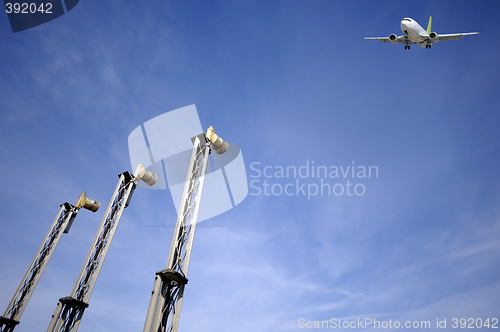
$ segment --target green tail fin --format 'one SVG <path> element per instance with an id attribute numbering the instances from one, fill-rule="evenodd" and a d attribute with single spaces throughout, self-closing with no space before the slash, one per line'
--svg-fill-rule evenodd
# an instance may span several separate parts
<path id="1" fill-rule="evenodd" d="M 431 33 L 432 17 L 433 16 L 430 16 L 427 29 L 427 33 L 429 34 Z"/>

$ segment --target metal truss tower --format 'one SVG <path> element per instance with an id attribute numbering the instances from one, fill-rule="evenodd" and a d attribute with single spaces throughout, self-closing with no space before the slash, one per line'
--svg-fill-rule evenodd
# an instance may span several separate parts
<path id="1" fill-rule="evenodd" d="M 48 328 L 46 332 L 51 332 L 55 331 L 62 332 L 77 331 L 79 325 L 85 309 L 89 306 L 88 302 L 115 232 L 124 209 L 128 206 L 139 179 L 151 186 L 157 181 L 157 175 L 145 170 L 144 166 L 141 162 L 137 167 L 133 176 L 129 172 L 125 172 L 119 175 L 119 180 L 102 221 L 100 227 L 92 244 L 71 295 L 60 299 Z"/>
<path id="2" fill-rule="evenodd" d="M 184 290 L 188 281 L 186 277 L 190 258 L 198 212 L 209 155 L 212 147 L 219 154 L 225 153 L 229 145 L 214 133 L 213 127 L 209 127 L 206 135 L 202 133 L 192 138 L 194 144 L 186 181 L 179 211 L 166 269 L 156 273 L 155 281 L 143 332 L 177 332 Z"/>
<path id="3" fill-rule="evenodd" d="M 4 316 L 0 316 L 0 332 L 12 332 L 19 323 L 21 316 L 29 301 L 33 292 L 47 265 L 63 233 L 68 233 L 71 226 L 80 208 L 84 208 L 95 212 L 98 210 L 100 203 L 87 198 L 85 192 L 80 195 L 76 207 L 66 202 L 60 206 L 60 209 L 55 219 L 43 241 L 25 275 L 16 291 L 5 312 Z"/>

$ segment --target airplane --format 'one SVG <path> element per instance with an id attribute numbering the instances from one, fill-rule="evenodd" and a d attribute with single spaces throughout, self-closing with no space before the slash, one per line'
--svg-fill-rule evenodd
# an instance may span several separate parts
<path id="1" fill-rule="evenodd" d="M 384 43 L 391 43 L 395 44 L 400 43 L 405 44 L 405 50 L 410 48 L 410 44 L 416 44 L 421 47 L 431 48 L 432 44 L 440 41 L 457 40 L 469 35 L 474 35 L 479 34 L 479 32 L 448 34 L 442 34 L 438 35 L 437 33 L 431 31 L 432 16 L 430 16 L 427 30 L 425 30 L 414 20 L 410 18 L 404 18 L 401 22 L 401 29 L 405 35 L 399 36 L 392 34 L 387 37 L 365 37 L 365 39 L 378 40 Z"/>

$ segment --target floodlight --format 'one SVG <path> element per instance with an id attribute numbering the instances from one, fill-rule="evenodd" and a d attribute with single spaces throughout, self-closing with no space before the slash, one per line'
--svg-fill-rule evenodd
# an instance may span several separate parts
<path id="1" fill-rule="evenodd" d="M 156 182 L 158 178 L 159 177 L 155 174 L 145 169 L 143 164 L 139 163 L 136 170 L 136 176 L 150 186 L 153 186 Z"/>
<path id="2" fill-rule="evenodd" d="M 215 134 L 213 126 L 210 126 L 207 130 L 206 136 L 212 145 L 212 147 L 217 153 L 218 154 L 223 154 L 228 148 L 228 143 L 222 139 L 222 138 Z"/>
<path id="3" fill-rule="evenodd" d="M 76 206 L 78 208 L 82 208 L 82 207 L 93 212 L 95 212 L 99 209 L 100 205 L 100 202 L 90 199 L 89 200 L 86 196 L 86 192 L 83 192 L 79 197 Z"/>

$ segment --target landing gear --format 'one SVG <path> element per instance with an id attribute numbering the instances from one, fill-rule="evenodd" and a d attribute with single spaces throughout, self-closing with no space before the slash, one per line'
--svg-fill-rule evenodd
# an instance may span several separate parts
<path id="1" fill-rule="evenodd" d="M 427 44 L 429 45 L 426 45 L 426 50 L 427 48 L 430 49 L 431 48 L 431 44 Z"/>
<path id="2" fill-rule="evenodd" d="M 409 50 L 410 49 L 410 45 L 405 45 L 405 50 Z"/>

